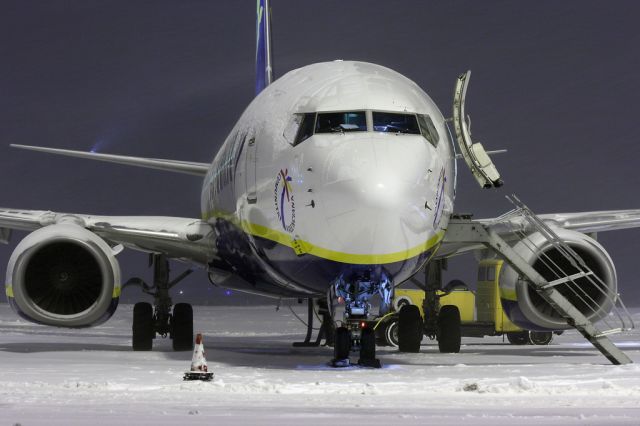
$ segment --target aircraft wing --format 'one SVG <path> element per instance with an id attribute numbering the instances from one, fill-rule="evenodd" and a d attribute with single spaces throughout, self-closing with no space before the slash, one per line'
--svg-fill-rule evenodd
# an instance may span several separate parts
<path id="1" fill-rule="evenodd" d="M 44 211 L 6 209 L 0 208 L 0 243 L 8 243 L 11 236 L 11 230 L 33 231 L 42 227 L 56 224 L 73 222 L 93 232 L 114 246 L 120 244 L 126 247 L 141 251 L 152 253 L 162 253 L 172 258 L 203 265 L 216 258 L 215 239 L 215 231 L 209 224 L 198 219 L 170 217 L 138 216 L 101 216 L 60 213 Z"/>
<path id="2" fill-rule="evenodd" d="M 640 209 L 634 210 L 618 210 L 572 213 L 541 214 L 536 216 L 551 227 L 567 229 L 589 234 L 601 232 L 634 228 L 640 228 Z M 473 220 L 473 222 L 494 231 L 504 239 L 508 241 L 517 238 L 516 232 L 532 232 L 534 228 L 521 216 L 508 213 L 496 218 Z M 459 222 L 453 219 L 450 224 L 439 252 L 439 256 L 448 257 L 484 247 L 479 244 L 463 244 L 453 241 L 453 238 L 447 239 L 447 235 L 455 235 Z"/>

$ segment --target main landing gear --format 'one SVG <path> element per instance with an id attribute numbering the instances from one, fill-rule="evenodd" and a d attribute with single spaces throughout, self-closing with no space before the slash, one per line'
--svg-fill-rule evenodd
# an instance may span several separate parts
<path id="1" fill-rule="evenodd" d="M 459 353 L 461 345 L 461 319 L 460 312 L 457 306 L 453 305 L 447 305 L 441 306 L 440 301 L 442 294 L 447 294 L 457 285 L 464 285 L 462 282 L 454 281 L 450 283 L 443 290 L 442 281 L 442 270 L 446 268 L 446 260 L 435 260 L 428 264 L 426 271 L 425 288 L 424 286 L 425 296 L 423 303 L 424 321 L 424 332 L 429 338 L 437 340 L 440 353 Z"/>
<path id="2" fill-rule="evenodd" d="M 172 340 L 173 350 L 178 351 L 193 350 L 194 341 L 193 334 L 193 311 L 191 305 L 186 303 L 176 303 L 171 312 L 172 300 L 169 294 L 169 290 L 193 271 L 189 269 L 171 281 L 169 275 L 170 270 L 168 260 L 165 255 L 155 254 L 150 256 L 150 263 L 154 266 L 153 285 L 149 285 L 139 278 L 132 278 L 125 285 L 140 285 L 144 292 L 154 296 L 154 306 L 146 302 L 140 302 L 135 304 L 133 312 L 132 339 L 133 351 L 148 351 L 152 349 L 153 339 L 158 335 L 165 337 L 169 336 Z"/>

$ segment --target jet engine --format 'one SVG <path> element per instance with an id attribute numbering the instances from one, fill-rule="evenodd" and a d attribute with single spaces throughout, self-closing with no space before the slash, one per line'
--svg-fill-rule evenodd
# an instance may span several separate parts
<path id="1" fill-rule="evenodd" d="M 585 264 L 596 276 L 582 277 L 556 285 L 556 289 L 561 293 L 584 315 L 593 322 L 603 319 L 612 309 L 617 297 L 617 279 L 615 267 L 609 255 L 597 241 L 587 235 L 574 231 L 559 229 L 555 231 L 562 240 L 581 257 Z M 562 330 L 570 328 L 565 319 L 550 305 L 512 268 L 505 264 L 499 278 L 502 303 L 505 312 L 516 325 L 529 330 Z M 562 277 L 578 273 L 578 269 L 555 247 L 539 233 L 533 233 L 513 246 L 520 256 L 531 265 L 549 282 Z"/>
<path id="2" fill-rule="evenodd" d="M 18 244 L 11 257 L 7 269 L 6 292 L 12 308 L 23 318 L 33 322 L 60 327 L 86 327 L 99 324 L 110 318 L 116 309 L 120 293 L 120 269 L 111 247 L 97 235 L 74 223 L 61 223 L 44 227 L 29 234 Z"/>

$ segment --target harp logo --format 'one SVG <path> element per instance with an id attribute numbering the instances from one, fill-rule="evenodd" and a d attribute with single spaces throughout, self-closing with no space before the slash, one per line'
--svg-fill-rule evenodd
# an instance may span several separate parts
<path id="1" fill-rule="evenodd" d="M 288 169 L 280 170 L 280 171 L 275 180 L 274 193 L 274 202 L 276 215 L 283 229 L 289 233 L 293 233 L 295 226 L 295 202 L 291 184 L 292 179 L 288 174 Z"/>

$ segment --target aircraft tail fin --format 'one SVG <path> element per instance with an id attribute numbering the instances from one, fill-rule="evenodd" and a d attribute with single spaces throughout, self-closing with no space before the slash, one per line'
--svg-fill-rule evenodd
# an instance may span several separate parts
<path id="1" fill-rule="evenodd" d="M 273 77 L 272 68 L 271 18 L 270 0 L 257 0 L 256 31 L 256 84 L 255 89 L 257 95 L 272 82 Z"/>

